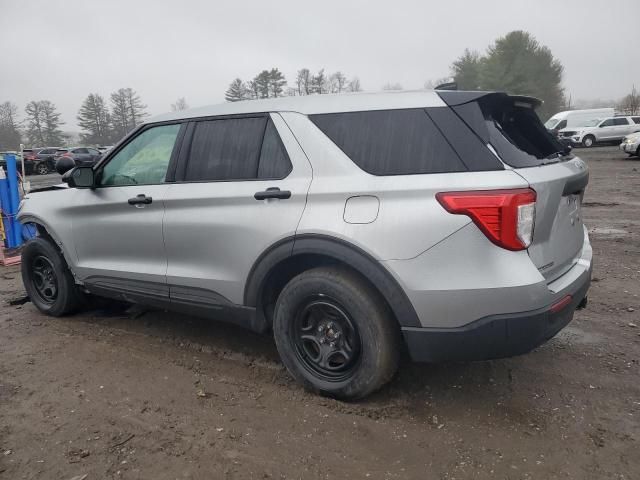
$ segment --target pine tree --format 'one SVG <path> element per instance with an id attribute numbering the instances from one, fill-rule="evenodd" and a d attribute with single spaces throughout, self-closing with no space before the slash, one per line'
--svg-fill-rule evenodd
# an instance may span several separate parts
<path id="1" fill-rule="evenodd" d="M 77 115 L 78 124 L 84 131 L 81 135 L 82 142 L 87 144 L 104 145 L 111 143 L 111 136 L 112 134 L 110 122 L 110 115 L 103 97 L 97 94 L 89 94 L 84 101 Z"/>
<path id="2" fill-rule="evenodd" d="M 144 117 L 147 117 L 146 106 L 142 102 L 138 94 L 132 88 L 122 88 L 111 94 L 112 116 L 112 120 L 114 136 L 114 140 L 118 140 L 127 134 L 143 121 Z"/>
<path id="3" fill-rule="evenodd" d="M 258 98 L 269 98 L 270 90 L 270 72 L 267 70 L 263 70 L 253 79 L 257 92 Z"/>
<path id="4" fill-rule="evenodd" d="M 283 96 L 284 87 L 287 83 L 283 73 L 276 68 L 272 68 L 269 74 L 269 91 L 271 97 L 278 97 Z"/>
<path id="5" fill-rule="evenodd" d="M 552 54 L 549 48 L 542 45 L 528 32 L 520 31 L 513 31 L 493 42 L 484 57 L 466 50 L 463 56 L 453 63 L 452 70 L 455 80 L 461 89 L 500 90 L 515 94 L 530 95 L 541 99 L 545 103 L 537 110 L 540 117 L 546 117 L 560 110 L 565 103 L 562 85 L 563 66 Z"/>
<path id="6" fill-rule="evenodd" d="M 240 78 L 235 78 L 231 83 L 225 93 L 225 100 L 229 102 L 234 102 L 244 100 L 250 98 L 250 93 L 249 89 L 245 84 Z"/>

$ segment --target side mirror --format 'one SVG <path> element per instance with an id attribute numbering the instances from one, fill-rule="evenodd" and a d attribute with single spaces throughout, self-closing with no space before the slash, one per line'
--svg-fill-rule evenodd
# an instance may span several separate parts
<path id="1" fill-rule="evenodd" d="M 56 171 L 61 175 L 63 175 L 67 172 L 75 167 L 75 162 L 72 158 L 68 157 L 60 156 L 56 162 L 55 167 Z"/>
<path id="2" fill-rule="evenodd" d="M 81 167 L 76 167 L 66 172 L 62 177 L 62 181 L 66 183 L 73 188 L 90 188 L 94 187 L 95 179 L 93 168 L 86 166 L 79 166 Z"/>

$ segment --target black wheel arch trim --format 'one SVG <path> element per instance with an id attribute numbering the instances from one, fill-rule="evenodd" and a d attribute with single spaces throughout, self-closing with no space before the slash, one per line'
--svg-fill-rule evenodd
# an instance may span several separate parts
<path id="1" fill-rule="evenodd" d="M 359 273 L 371 283 L 381 294 L 401 327 L 421 327 L 419 319 L 408 297 L 397 281 L 384 265 L 362 249 L 344 240 L 321 234 L 304 234 L 280 240 L 268 248 L 258 257 L 250 271 L 245 285 L 244 296 L 244 305 L 251 307 L 259 307 L 261 295 L 271 272 L 282 262 L 297 255 L 314 254 L 332 258 L 350 267 Z"/>

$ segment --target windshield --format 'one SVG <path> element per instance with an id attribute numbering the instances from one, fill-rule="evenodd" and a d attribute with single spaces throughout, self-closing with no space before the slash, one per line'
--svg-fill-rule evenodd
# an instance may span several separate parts
<path id="1" fill-rule="evenodd" d="M 552 130 L 559 122 L 561 120 L 557 119 L 551 118 L 543 125 L 549 130 Z"/>

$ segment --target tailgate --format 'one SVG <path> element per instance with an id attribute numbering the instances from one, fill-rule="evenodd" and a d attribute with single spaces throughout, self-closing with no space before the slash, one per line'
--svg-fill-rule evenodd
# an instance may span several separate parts
<path id="1" fill-rule="evenodd" d="M 537 193 L 535 222 L 532 242 L 528 249 L 530 257 L 543 276 L 549 281 L 553 281 L 572 267 L 577 261 L 581 253 L 584 240 L 584 231 L 581 212 L 581 203 L 585 188 L 588 182 L 588 170 L 582 160 L 575 158 L 571 161 L 535 167 L 515 169 L 514 171 L 524 178 Z"/>

